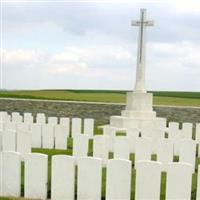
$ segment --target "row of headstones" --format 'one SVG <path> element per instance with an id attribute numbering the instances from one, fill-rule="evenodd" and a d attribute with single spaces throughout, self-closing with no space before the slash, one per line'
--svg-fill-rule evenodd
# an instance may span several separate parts
<path id="1" fill-rule="evenodd" d="M 175 146 L 174 141 L 170 139 L 164 138 L 158 140 L 155 147 L 155 140 L 148 138 L 144 137 L 124 136 L 109 137 L 105 135 L 95 135 L 93 138 L 93 148 L 92 152 L 94 157 L 98 157 L 103 159 L 104 164 L 106 164 L 108 160 L 109 156 L 109 152 L 114 152 L 114 158 L 125 159 L 129 160 L 131 152 L 135 154 L 135 161 L 144 160 L 151 160 L 151 154 L 157 154 L 157 160 L 162 163 L 163 170 L 166 170 L 166 167 L 169 162 L 173 162 L 173 159 L 175 155 Z M 2 151 L 16 151 L 20 153 L 24 156 L 28 153 L 31 153 L 31 136 L 27 132 L 21 131 L 17 131 L 17 139 L 14 131 L 3 132 L 2 139 Z M 195 170 L 196 154 L 196 142 L 192 140 L 186 139 L 180 141 L 178 154 L 180 162 L 184 162 L 189 163 L 193 166 L 193 170 Z M 72 153 L 75 158 L 83 157 L 88 155 L 89 151 L 89 138 L 86 134 L 73 138 L 73 144 Z M 67 147 L 67 137 L 63 141 L 63 137 L 56 137 L 56 145 L 59 147 Z M 45 138 L 43 135 L 43 145 L 48 144 L 47 146 L 43 146 L 48 148 L 49 142 L 49 137 L 50 135 L 48 131 Z M 15 144 L 15 140 L 17 141 Z M 1 145 L 1 138 L 0 143 Z"/>
<path id="2" fill-rule="evenodd" d="M 60 124 L 56 125 L 48 124 L 35 124 L 37 123 L 30 124 L 22 123 L 16 124 L 10 123 L 8 127 L 4 129 L 0 130 L 0 150 L 7 151 L 17 151 L 21 153 L 29 153 L 32 147 L 33 148 L 63 149 L 67 149 L 67 140 L 69 137 L 69 131 L 68 126 Z M 83 134 L 79 133 L 81 134 L 75 134 L 74 137 L 80 137 L 84 135 L 87 139 L 91 138 L 92 137 L 87 134 Z M 85 119 L 85 122 L 92 121 L 94 121 L 91 119 Z"/>
<path id="3" fill-rule="evenodd" d="M 129 152 L 133 153 L 137 153 L 136 148 L 138 149 L 139 146 L 145 150 L 142 152 L 143 156 L 148 155 L 155 154 L 160 155 L 159 151 L 162 152 L 166 150 L 165 155 L 168 157 L 167 162 L 172 162 L 171 158 L 173 158 L 173 156 L 179 156 L 181 161 L 186 161 L 190 163 L 194 166 L 195 166 L 195 160 L 196 154 L 200 156 L 200 140 L 187 139 L 181 138 L 182 139 L 169 138 L 165 138 L 165 132 L 161 130 L 154 130 L 151 135 L 143 134 L 143 131 L 140 136 L 139 131 L 134 129 L 130 130 L 128 130 L 126 134 L 128 136 L 122 138 L 121 140 L 116 140 L 115 137 L 116 139 L 115 134 L 116 136 L 115 130 L 110 127 L 106 127 L 104 130 L 104 135 L 105 135 L 109 136 L 110 140 L 109 141 L 109 151 L 114 152 L 112 151 L 116 152 L 113 147 L 113 143 L 114 144 L 116 144 L 114 146 L 122 146 L 115 149 L 120 149 L 121 150 L 117 151 L 119 155 L 123 158 L 127 157 Z M 143 158 L 147 159 L 147 157 Z M 115 141 L 114 143 L 112 142 Z"/>
<path id="4" fill-rule="evenodd" d="M 74 157 L 63 155 L 56 155 L 52 157 L 51 169 L 51 196 L 51 200 L 75 199 L 75 185 L 77 185 L 77 200 L 86 200 L 90 199 L 95 200 L 101 200 L 102 192 L 102 174 L 103 169 L 102 160 L 98 158 L 84 157 L 75 160 Z M 161 187 L 161 174 L 162 170 L 160 162 L 154 161 L 140 161 L 136 163 L 136 176 L 135 187 L 132 183 L 132 165 L 130 161 L 121 159 L 110 159 L 106 166 L 106 176 L 104 180 L 106 180 L 106 199 L 109 200 L 130 200 L 131 196 L 131 190 L 135 189 L 135 199 L 145 200 L 146 199 L 160 199 Z M 47 199 L 48 173 L 48 156 L 43 154 L 29 154 L 25 156 L 24 167 L 24 194 L 25 198 L 42 199 Z M 20 154 L 13 152 L 2 152 L 0 155 L 0 196 L 6 196 L 21 197 L 21 174 L 21 159 Z M 169 163 L 167 174 L 165 196 L 166 194 L 166 199 L 191 199 L 192 173 L 192 167 L 190 164 L 182 163 Z M 197 194 L 196 199 L 200 199 L 200 167 L 199 165 L 198 174 Z M 76 175 L 76 164 L 78 169 Z"/>
<path id="5" fill-rule="evenodd" d="M 193 137 L 193 128 L 196 128 L 195 129 L 195 135 L 194 133 L 195 140 L 200 141 L 200 123 L 197 123 L 195 127 L 194 127 L 192 123 L 182 123 L 182 127 L 180 130 L 180 124 L 177 122 L 169 122 L 168 127 L 166 130 L 166 131 L 168 134 L 168 138 L 174 139 L 172 138 L 178 139 L 182 139 L 180 138 L 187 139 L 192 139 Z"/>
<path id="6" fill-rule="evenodd" d="M 163 170 L 166 170 L 167 165 L 169 162 L 173 162 L 174 156 L 179 156 L 179 162 L 183 162 L 190 163 L 193 167 L 194 171 L 195 169 L 196 157 L 196 144 L 194 141 L 185 139 L 180 141 L 178 154 L 175 154 L 175 145 L 173 140 L 167 139 L 161 139 L 157 140 L 156 148 L 155 145 L 155 141 L 149 138 L 130 138 L 130 137 L 126 139 L 126 137 L 122 138 L 119 137 L 114 140 L 114 150 L 113 148 L 114 156 L 115 158 L 119 158 L 128 159 L 131 152 L 135 154 L 135 159 L 136 161 L 141 160 L 151 160 L 151 155 L 156 155 L 157 157 L 156 159 L 160 162 L 161 162 L 163 166 Z M 128 139 L 129 145 L 127 145 L 127 141 L 124 141 Z M 199 151 L 200 154 L 200 148 L 198 151 Z"/>
<path id="7" fill-rule="evenodd" d="M 156 127 L 152 127 L 152 123 L 150 123 L 144 124 L 144 127 L 140 128 L 143 133 L 143 135 L 148 137 L 156 130 L 161 130 L 168 133 L 168 138 L 175 138 L 192 139 L 193 128 L 193 124 L 191 123 L 182 123 L 181 130 L 180 128 L 180 124 L 176 122 L 170 122 L 168 123 L 168 127 L 166 127 L 166 122 L 165 120 L 160 122 L 161 124 L 156 125 Z M 7 112 L 0 112 L 0 121 L 8 122 L 32 124 L 34 122 L 34 118 L 32 114 L 30 113 L 24 113 L 24 115 L 19 115 L 21 114 L 17 112 L 13 112 L 9 116 Z M 46 117 L 44 113 L 37 113 L 35 122 L 38 124 L 46 124 L 46 123 L 55 125 L 58 124 L 66 125 L 68 127 L 67 132 L 68 135 L 70 131 L 70 119 L 68 118 Z M 82 122 L 81 118 L 72 118 L 72 125 L 71 130 L 72 136 L 78 133 L 78 134 L 82 133 Z M 92 119 L 85 119 L 83 123 L 84 124 L 83 129 L 83 133 L 85 133 L 89 135 L 89 136 L 93 136 L 94 132 L 94 120 Z M 200 123 L 196 125 L 196 134 L 195 139 L 200 141 Z"/>
<path id="8" fill-rule="evenodd" d="M 144 127 L 140 130 L 135 128 L 129 129 L 128 129 L 125 131 L 127 136 L 144 137 L 148 137 L 153 139 L 154 140 L 162 139 L 163 138 L 167 138 L 178 142 L 181 140 L 185 139 L 189 139 L 194 140 L 198 145 L 200 142 L 200 124 L 196 124 L 196 129 L 195 140 L 192 136 L 192 132 L 193 130 L 191 125 L 191 131 L 189 128 L 187 132 L 186 129 L 176 129 L 176 130 L 172 128 L 174 126 L 170 126 L 172 124 L 179 124 L 174 122 L 169 122 L 169 126 L 170 127 L 163 129 L 157 129 L 150 127 L 147 126 L 146 128 Z M 113 137 L 115 137 L 117 132 L 117 130 L 113 127 L 109 126 L 105 126 L 103 129 L 103 134 L 106 135 Z M 184 127 L 189 127 L 190 123 L 184 123 L 182 124 L 186 126 Z M 187 135 L 187 137 L 185 136 L 183 135 Z"/>
<path id="9" fill-rule="evenodd" d="M 0 112 L 0 129 L 6 130 L 10 130 L 10 129 L 14 130 L 21 129 L 25 130 L 30 129 L 31 124 L 45 125 L 49 124 L 50 125 L 61 125 L 65 126 L 65 134 L 68 136 L 74 137 L 78 134 L 86 134 L 90 136 L 88 137 L 92 137 L 94 134 L 94 119 L 90 118 L 86 118 L 82 120 L 81 118 L 76 117 L 71 119 L 70 123 L 70 118 L 66 117 L 56 118 L 58 117 L 48 117 L 46 120 L 46 117 L 44 113 L 37 113 L 35 122 L 34 124 L 34 119 L 31 113 L 24 113 L 24 116 L 20 115 L 18 112 L 14 112 L 10 115 L 9 116 L 7 112 Z"/>
<path id="10" fill-rule="evenodd" d="M 150 137 L 154 136 L 154 135 L 157 130 L 158 133 L 159 131 L 162 136 L 162 137 L 166 137 L 172 139 L 193 139 L 199 141 L 200 141 L 200 123 L 195 124 L 195 126 L 191 123 L 186 122 L 181 124 L 179 123 L 177 122 L 169 122 L 168 125 L 168 127 L 165 121 L 161 121 L 158 127 L 156 124 L 147 122 L 148 123 L 143 123 L 142 127 L 138 130 L 142 133 L 142 135 L 146 137 Z M 193 131 L 194 129 L 194 133 L 193 135 Z M 181 129 L 180 126 L 180 124 L 181 125 Z"/>
<path id="11" fill-rule="evenodd" d="M 30 132 L 29 135 L 31 135 L 31 146 L 34 148 L 47 148 L 66 149 L 67 145 L 67 139 L 69 136 L 69 118 L 61 118 L 60 121 L 61 124 L 57 125 L 49 124 L 40 124 L 34 123 L 30 124 L 26 123 L 18 123 L 8 122 L 4 124 L 4 126 L 0 132 L 0 138 L 5 132 L 5 142 L 10 140 L 14 143 L 11 142 L 9 146 L 15 143 L 14 139 L 18 140 L 17 139 L 17 135 L 22 133 L 26 132 Z M 140 135 L 144 137 L 151 137 L 155 143 L 161 138 L 165 138 L 165 134 L 166 134 L 164 130 L 155 130 L 148 129 L 148 131 L 143 131 L 142 129 L 141 135 L 138 129 L 128 129 L 126 133 L 127 136 L 134 136 L 139 137 Z M 94 128 L 94 119 L 84 119 L 84 134 L 89 136 L 89 138 L 93 138 Z M 81 118 L 72 118 L 72 130 L 74 137 L 82 135 L 80 130 L 81 130 Z M 169 137 L 167 138 L 174 140 L 175 146 L 175 154 L 178 154 L 179 148 L 180 140 L 185 139 L 180 137 L 171 137 L 172 133 L 171 131 L 169 131 Z M 116 129 L 109 127 L 104 127 L 103 134 L 111 137 L 115 137 L 116 133 Z M 198 128 L 200 124 L 197 124 L 196 130 L 196 142 L 200 144 L 200 132 Z M 11 148 L 9 147 L 4 150 L 12 150 L 16 147 Z M 21 134 L 25 137 L 30 137 L 23 134 Z M 24 139 L 25 142 L 29 139 Z M 175 131 L 173 133 L 177 133 Z M 15 132 L 19 132 L 18 134 Z M 188 139 L 190 138 L 185 138 Z"/>
<path id="12" fill-rule="evenodd" d="M 152 145 L 154 142 L 152 139 L 143 137 L 132 138 L 125 136 L 117 136 L 112 140 L 106 136 L 100 135 L 94 136 L 93 145 L 93 157 L 98 157 L 102 159 L 105 165 L 107 164 L 109 152 L 114 152 L 114 159 L 123 159 L 130 160 L 130 155 L 132 152 L 135 156 L 135 162 L 142 160 L 148 160 L 150 161 L 153 154 L 157 154 L 157 159 L 162 165 L 162 170 L 167 170 L 168 163 L 173 162 L 174 156 L 175 156 L 174 151 L 174 145 L 173 140 L 167 139 L 162 139 L 158 140 L 157 147 L 155 152 L 152 151 Z M 180 141 L 180 147 L 178 157 L 179 155 L 179 162 L 183 162 L 191 164 L 193 167 L 193 171 L 195 171 L 196 157 L 196 144 L 194 141 L 185 139 Z M 76 157 L 88 156 L 88 141 L 86 137 L 82 136 L 83 137 L 75 138 L 73 145 L 73 155 Z"/>
<path id="13" fill-rule="evenodd" d="M 94 134 L 94 119 L 84 119 L 82 123 L 82 118 L 72 118 L 71 129 L 70 126 L 70 119 L 65 117 L 61 118 L 53 117 L 48 117 L 47 119 L 44 113 L 37 113 L 35 122 L 38 124 L 50 124 L 54 125 L 59 124 L 67 126 L 66 131 L 67 131 L 66 135 L 70 135 L 70 131 L 72 137 L 83 132 L 83 133 L 88 134 L 91 138 Z M 148 137 L 150 136 L 157 130 L 163 131 L 165 134 L 167 131 L 168 138 L 173 139 L 192 139 L 193 133 L 193 124 L 191 123 L 182 123 L 181 128 L 180 130 L 180 124 L 176 122 L 170 122 L 168 123 L 168 127 L 166 127 L 166 121 L 164 120 L 160 122 L 162 124 L 153 125 L 153 123 L 151 123 L 147 122 L 142 128 L 141 126 L 139 131 L 143 133 L 143 136 Z M 0 121 L 7 122 L 13 122 L 15 125 L 6 124 L 4 129 L 17 128 L 16 125 L 20 123 L 31 124 L 35 121 L 31 113 L 24 113 L 24 117 L 17 112 L 13 112 L 9 116 L 7 112 L 0 112 Z M 196 124 L 195 133 L 196 131 L 195 138 L 196 140 L 200 141 L 200 123 Z M 82 126 L 83 123 L 83 127 Z"/>

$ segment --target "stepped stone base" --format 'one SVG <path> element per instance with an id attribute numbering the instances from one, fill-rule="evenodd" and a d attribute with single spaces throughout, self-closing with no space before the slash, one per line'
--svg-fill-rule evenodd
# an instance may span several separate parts
<path id="1" fill-rule="evenodd" d="M 156 117 L 152 118 L 133 118 L 121 116 L 111 116 L 110 121 L 110 126 L 115 127 L 118 129 L 122 129 L 122 130 L 130 128 L 142 129 L 141 128 L 148 124 L 162 124 L 162 122 L 166 123 L 166 119 L 164 118 L 160 118 Z"/>
<path id="2" fill-rule="evenodd" d="M 123 111 L 122 112 L 122 116 L 132 118 L 145 118 L 143 119 L 150 118 L 154 118 L 156 117 L 156 113 L 153 110 L 153 95 L 150 93 L 142 93 L 132 92 L 128 92 L 127 95 L 126 105 L 126 109 Z"/>
<path id="3" fill-rule="evenodd" d="M 162 124 L 166 123 L 166 119 L 156 117 L 156 113 L 153 109 L 153 94 L 149 93 L 128 92 L 127 95 L 126 109 L 121 112 L 121 116 L 111 116 L 110 119 L 110 124 L 106 126 L 110 126 L 115 128 L 119 130 L 124 130 L 129 128 L 133 128 L 140 129 L 148 124 L 149 125 L 153 124 L 151 125 L 159 126 L 156 124 Z"/>
<path id="4" fill-rule="evenodd" d="M 152 111 L 131 111 L 125 110 L 121 112 L 121 113 L 123 117 L 132 118 L 147 119 L 157 118 L 156 117 L 156 112 Z"/>

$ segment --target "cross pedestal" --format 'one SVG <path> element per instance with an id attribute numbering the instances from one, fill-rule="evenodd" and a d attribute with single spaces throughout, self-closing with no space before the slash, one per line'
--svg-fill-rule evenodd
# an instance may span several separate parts
<path id="1" fill-rule="evenodd" d="M 147 124 L 145 123 L 150 122 L 154 123 L 152 122 L 160 119 L 156 117 L 156 113 L 153 109 L 153 95 L 150 93 L 129 92 L 128 91 L 127 96 L 126 109 L 121 112 L 121 116 L 111 116 L 110 121 L 110 126 L 111 126 L 124 129 L 129 128 L 136 128 L 141 129 L 143 126 L 143 124 Z M 162 119 L 159 120 L 163 120 L 163 117 Z"/>
<path id="2" fill-rule="evenodd" d="M 128 92 L 127 95 L 126 109 L 123 111 L 122 112 L 122 116 L 128 117 L 139 118 L 152 118 L 156 117 L 156 113 L 153 110 L 153 95 L 150 93 L 140 93 Z"/>

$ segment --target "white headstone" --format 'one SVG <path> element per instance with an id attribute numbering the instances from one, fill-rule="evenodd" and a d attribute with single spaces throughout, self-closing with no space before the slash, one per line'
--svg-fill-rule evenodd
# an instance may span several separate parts
<path id="1" fill-rule="evenodd" d="M 136 137 L 132 136 L 127 136 L 129 145 L 129 149 L 130 153 L 135 153 Z"/>
<path id="2" fill-rule="evenodd" d="M 114 139 L 116 135 L 116 130 L 112 127 L 107 126 L 103 128 L 103 135 L 108 136 L 109 144 L 109 152 L 113 152 L 114 150 Z"/>
<path id="3" fill-rule="evenodd" d="M 106 199 L 109 200 L 116 200 L 114 199 L 121 200 L 130 200 L 131 182 L 131 161 L 120 159 L 112 159 L 108 161 L 107 168 L 106 188 Z"/>
<path id="4" fill-rule="evenodd" d="M 180 146 L 183 135 L 181 130 L 178 130 L 176 133 L 175 137 L 173 138 L 174 142 L 174 155 L 179 156 L 180 152 Z"/>
<path id="5" fill-rule="evenodd" d="M 166 200 L 179 199 L 191 199 L 191 194 L 192 176 L 193 167 L 189 164 L 181 163 L 170 163 L 168 167 L 167 176 L 166 195 Z"/>
<path id="6" fill-rule="evenodd" d="M 0 112 L 0 123 L 4 123 L 12 121 L 11 120 L 11 116 L 7 114 L 9 113 L 6 112 Z"/>
<path id="7" fill-rule="evenodd" d="M 3 174 L 3 162 L 2 151 L 0 151 L 0 196 L 4 195 L 3 194 L 2 186 L 3 186 L 2 178 Z"/>
<path id="8" fill-rule="evenodd" d="M 156 129 L 158 130 L 154 129 L 152 133 L 151 140 L 152 138 L 151 142 L 152 140 L 151 149 L 152 147 L 151 153 L 153 154 L 157 154 L 159 142 L 160 140 L 165 138 L 165 132 L 162 130 Z"/>
<path id="9" fill-rule="evenodd" d="M 0 130 L 0 153 L 2 150 L 2 138 L 3 132 L 4 131 Z"/>
<path id="10" fill-rule="evenodd" d="M 17 132 L 18 130 L 21 131 L 30 131 L 30 124 L 26 123 L 22 122 L 24 123 L 18 123 L 17 122 L 16 127 Z"/>
<path id="11" fill-rule="evenodd" d="M 197 143 L 199 143 L 200 145 L 200 123 L 199 123 L 197 124 L 196 125 L 196 139 Z"/>
<path id="12" fill-rule="evenodd" d="M 101 196 L 102 176 L 102 160 L 98 158 L 86 157 L 84 158 L 82 158 L 78 159 L 78 179 L 77 188 L 78 186 L 77 194 L 78 200 L 90 200 L 88 199 L 95 200 L 101 200 Z"/>
<path id="13" fill-rule="evenodd" d="M 144 124 L 141 130 L 141 136 L 144 137 L 152 137 L 152 133 L 154 130 L 153 124 L 152 122 L 150 127 L 150 125 L 146 125 L 146 127 Z"/>
<path id="14" fill-rule="evenodd" d="M 86 157 L 88 153 L 89 137 L 86 135 L 79 135 L 81 136 L 77 136 L 73 138 L 73 155 L 76 159 L 82 157 Z"/>
<path id="15" fill-rule="evenodd" d="M 191 123 L 183 123 L 182 126 L 182 137 L 185 139 L 192 139 L 193 124 Z"/>
<path id="16" fill-rule="evenodd" d="M 190 139 L 186 140 L 188 139 L 183 139 L 182 141 L 181 139 L 180 150 L 179 161 L 182 162 L 191 164 L 193 167 L 193 171 L 195 171 L 195 167 L 196 153 L 196 142 L 193 140 Z"/>
<path id="17" fill-rule="evenodd" d="M 32 124 L 33 122 L 33 118 L 32 113 L 24 113 L 24 123 Z"/>
<path id="18" fill-rule="evenodd" d="M 41 148 L 42 146 L 42 125 L 40 124 L 35 123 L 30 125 L 31 142 L 31 146 L 34 148 Z"/>
<path id="19" fill-rule="evenodd" d="M 62 125 L 58 124 L 60 125 L 56 125 L 54 126 L 55 140 L 55 149 L 67 149 L 67 139 L 69 132 L 67 132 L 68 128 L 67 126 Z"/>
<path id="20" fill-rule="evenodd" d="M 42 127 L 42 146 L 43 148 L 52 149 L 54 148 L 54 125 L 48 124 L 43 124 Z"/>
<path id="21" fill-rule="evenodd" d="M 81 118 L 72 118 L 72 123 L 71 132 L 71 136 L 74 137 L 81 134 L 82 132 L 82 122 Z"/>
<path id="22" fill-rule="evenodd" d="M 153 161 L 138 161 L 136 164 L 136 197 L 134 197 L 138 200 L 150 199 L 154 200 L 158 200 L 160 199 L 160 195 L 161 175 L 161 163 Z"/>
<path id="23" fill-rule="evenodd" d="M 199 123 L 197 124 L 196 125 L 196 133 L 195 138 L 196 142 L 198 145 L 198 157 L 200 157 L 200 123 Z"/>
<path id="24" fill-rule="evenodd" d="M 200 142 L 198 145 L 198 157 L 200 157 Z"/>
<path id="25" fill-rule="evenodd" d="M 48 117 L 48 123 L 51 124 L 55 125 L 58 124 L 58 118 L 56 117 Z"/>
<path id="26" fill-rule="evenodd" d="M 23 117 L 19 114 L 21 113 L 15 112 L 13 112 L 12 115 L 12 122 L 17 123 L 22 123 L 23 121 Z"/>
<path id="27" fill-rule="evenodd" d="M 129 147 L 130 153 L 135 153 L 135 148 L 136 138 L 140 137 L 139 136 L 139 130 L 137 129 L 128 129 L 126 133 L 127 137 L 128 137 Z"/>
<path id="28" fill-rule="evenodd" d="M 176 137 L 177 132 L 179 132 L 179 123 L 175 122 L 169 122 L 168 134 L 168 138 L 172 139 Z"/>
<path id="29" fill-rule="evenodd" d="M 62 126 L 66 127 L 67 138 L 68 136 L 69 138 L 70 130 L 70 119 L 68 118 L 63 118 L 65 117 L 61 118 L 60 119 L 60 125 L 64 125 Z"/>
<path id="30" fill-rule="evenodd" d="M 60 120 L 60 124 L 66 126 L 68 126 L 69 128 L 70 124 L 70 119 L 66 117 L 61 117 Z"/>
<path id="31" fill-rule="evenodd" d="M 1 170 L 2 170 L 1 176 L 2 178 L 0 186 L 1 185 L 2 185 L 1 192 L 0 196 L 7 196 L 20 197 L 21 191 L 21 158 L 19 153 L 13 152 L 2 152 L 0 158 L 1 156 L 0 165 L 2 166 Z"/>
<path id="32" fill-rule="evenodd" d="M 130 154 L 129 144 L 128 137 L 126 136 L 116 136 L 114 140 L 114 158 L 117 159 L 124 159 L 129 160 Z"/>
<path id="33" fill-rule="evenodd" d="M 47 191 L 48 171 L 48 156 L 44 154 L 33 153 L 31 154 L 27 154 L 25 157 L 25 181 L 24 186 L 25 198 L 37 199 L 41 199 L 45 200 L 47 196 Z"/>
<path id="34" fill-rule="evenodd" d="M 166 139 L 161 139 L 159 142 L 157 156 L 157 161 L 161 162 L 162 166 L 162 170 L 166 171 L 168 166 L 168 162 L 169 163 L 173 162 L 173 154 L 174 150 L 172 149 L 174 149 L 173 140 L 165 138 Z"/>
<path id="35" fill-rule="evenodd" d="M 31 136 L 30 132 L 24 131 L 20 131 L 22 130 L 18 131 L 17 132 L 17 152 L 22 153 L 20 154 L 24 157 L 25 154 L 30 153 L 31 153 Z"/>
<path id="36" fill-rule="evenodd" d="M 198 165 L 198 177 L 197 190 L 197 198 L 196 196 L 197 200 L 200 200 L 200 165 Z"/>
<path id="37" fill-rule="evenodd" d="M 128 130 L 127 128 L 126 135 L 126 136 L 130 136 L 139 137 L 140 132 L 139 129 L 133 128 L 129 128 Z"/>
<path id="38" fill-rule="evenodd" d="M 8 113 L 6 112 L 1 111 L 0 114 L 0 122 L 5 122 L 6 121 L 8 117 Z"/>
<path id="39" fill-rule="evenodd" d="M 0 120 L 0 131 L 3 131 L 4 129 L 4 122 L 1 122 Z"/>
<path id="40" fill-rule="evenodd" d="M 36 123 L 39 124 L 46 124 L 46 117 L 44 113 L 37 113 L 36 118 Z"/>
<path id="41" fill-rule="evenodd" d="M 4 130 L 11 130 L 16 131 L 17 130 L 17 126 L 16 123 L 12 122 L 6 122 L 4 125 Z"/>
<path id="42" fill-rule="evenodd" d="M 95 135 L 93 141 L 93 157 L 101 158 L 103 160 L 103 164 L 106 165 L 108 159 L 109 153 L 108 138 L 107 136 L 101 135 Z"/>
<path id="43" fill-rule="evenodd" d="M 12 117 L 15 116 L 13 117 L 18 116 L 21 114 L 18 112 L 12 112 L 11 115 Z"/>
<path id="44" fill-rule="evenodd" d="M 3 131 L 2 136 L 2 150 L 5 151 L 16 151 L 16 132 L 14 131 L 9 130 L 7 131 Z"/>
<path id="45" fill-rule="evenodd" d="M 108 126 L 104 126 L 106 127 L 103 127 L 103 135 L 112 136 L 110 137 L 115 137 L 116 135 L 116 129 L 112 127 Z"/>
<path id="46" fill-rule="evenodd" d="M 137 138 L 136 141 L 135 157 L 135 162 L 142 160 L 151 160 L 151 140 L 150 138 L 146 138 L 140 137 L 141 138 Z"/>
<path id="47" fill-rule="evenodd" d="M 154 125 L 155 129 L 157 130 L 166 131 L 166 118 L 163 118 L 159 120 L 155 120 Z"/>
<path id="48" fill-rule="evenodd" d="M 93 138 L 94 132 L 94 119 L 86 118 L 84 120 L 84 129 L 83 133 L 89 135 L 89 138 Z"/>
<path id="49" fill-rule="evenodd" d="M 11 115 L 8 115 L 6 120 L 4 121 L 7 122 L 11 122 Z"/>
<path id="50" fill-rule="evenodd" d="M 72 200 L 74 199 L 75 191 L 75 161 L 74 157 L 70 156 L 62 155 L 56 155 L 52 157 L 52 171 L 51 190 L 51 199 L 54 200 Z"/>

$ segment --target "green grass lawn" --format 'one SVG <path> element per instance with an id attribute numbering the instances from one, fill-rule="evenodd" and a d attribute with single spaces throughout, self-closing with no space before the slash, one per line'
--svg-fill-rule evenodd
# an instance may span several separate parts
<path id="1" fill-rule="evenodd" d="M 37 99 L 42 99 L 59 100 L 82 101 L 102 102 L 121 103 L 125 103 L 126 99 L 126 91 L 117 91 L 95 90 L 31 90 L 33 91 L 27 90 L 16 90 L 14 91 L 1 91 L 0 94 L 0 98 L 14 98 Z M 186 106 L 200 106 L 200 92 L 153 92 L 154 96 L 154 105 L 165 105 Z"/>

